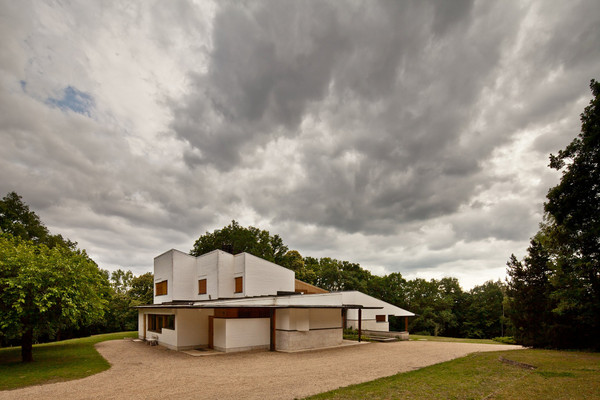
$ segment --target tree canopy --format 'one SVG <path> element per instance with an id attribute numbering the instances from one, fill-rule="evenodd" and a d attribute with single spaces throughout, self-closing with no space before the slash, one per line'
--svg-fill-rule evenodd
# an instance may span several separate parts
<path id="1" fill-rule="evenodd" d="M 75 249 L 76 243 L 64 238 L 60 234 L 56 235 L 51 235 L 47 228 L 41 221 L 37 214 L 30 210 L 28 205 L 23 202 L 21 197 L 15 192 L 10 192 L 5 197 L 0 200 L 0 231 L 23 239 L 32 241 L 35 244 L 44 244 L 50 248 L 60 245 Z"/>
<path id="2" fill-rule="evenodd" d="M 198 256 L 217 249 L 226 251 L 232 254 L 237 254 L 245 252 L 278 264 L 282 264 L 288 249 L 283 243 L 282 239 L 277 235 L 271 236 L 268 231 L 259 229 L 251 226 L 247 228 L 241 226 L 234 220 L 227 226 L 221 229 L 217 229 L 211 233 L 207 232 L 195 241 L 193 249 L 190 252 L 191 255 Z"/>
<path id="3" fill-rule="evenodd" d="M 64 246 L 57 246 L 50 248 L 44 244 L 36 244 L 8 234 L 0 234 L 0 308 L 2 315 L 0 322 L 0 334 L 10 337 L 21 336 L 22 361 L 33 361 L 32 347 L 33 339 L 43 334 L 55 335 L 58 330 L 72 326 L 77 327 L 91 324 L 101 319 L 107 302 L 97 288 L 101 285 L 102 275 L 96 264 L 88 257 L 85 251 L 73 250 Z"/>

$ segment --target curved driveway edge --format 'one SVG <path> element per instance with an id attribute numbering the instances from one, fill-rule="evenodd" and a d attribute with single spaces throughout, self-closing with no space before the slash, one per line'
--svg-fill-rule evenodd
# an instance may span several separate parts
<path id="1" fill-rule="evenodd" d="M 408 341 L 389 343 L 376 343 L 300 353 L 260 352 L 231 353 L 210 357 L 195 357 L 158 347 L 152 347 L 129 340 L 116 340 L 96 344 L 97 350 L 113 365 L 109 370 L 83 379 L 35 386 L 21 389 L 0 392 L 0 399 L 109 399 L 162 399 L 166 398 L 187 399 L 223 399 L 232 398 L 255 399 L 294 399 L 423 367 L 461 357 L 474 352 L 521 349 L 517 346 L 419 341 Z"/>

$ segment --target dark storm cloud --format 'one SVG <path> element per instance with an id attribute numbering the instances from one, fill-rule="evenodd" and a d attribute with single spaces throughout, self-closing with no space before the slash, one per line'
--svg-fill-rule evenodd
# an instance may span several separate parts
<path id="1" fill-rule="evenodd" d="M 469 180 L 479 174 L 479 160 L 489 154 L 494 145 L 507 138 L 485 137 L 466 146 L 460 143 L 461 134 L 468 129 L 465 121 L 478 99 L 478 89 L 489 75 L 500 54 L 501 32 L 492 32 L 485 38 L 470 32 L 470 2 L 447 13 L 434 4 L 370 3 L 350 7 L 333 3 L 303 3 L 292 7 L 278 3 L 252 8 L 229 6 L 220 11 L 214 25 L 214 48 L 208 75 L 194 75 L 194 88 L 185 105 L 176 107 L 173 127 L 176 133 L 200 151 L 197 162 L 211 164 L 220 169 L 230 169 L 243 162 L 243 154 L 279 135 L 294 137 L 301 135 L 300 122 L 308 116 L 332 121 L 331 130 L 322 134 L 332 136 L 333 148 L 324 149 L 319 141 L 300 146 L 306 179 L 297 182 L 294 189 L 275 198 L 265 208 L 275 210 L 273 216 L 338 227 L 348 231 L 390 231 L 398 221 L 433 217 L 454 211 L 471 194 L 473 183 Z M 360 160 L 353 169 L 342 160 L 349 151 L 355 152 Z M 454 36 L 444 37 L 442 32 L 453 31 Z"/>
<path id="2" fill-rule="evenodd" d="M 548 20 L 559 19 L 560 11 L 515 6 L 511 3 L 488 3 L 475 6 L 470 1 L 457 2 L 337 2 L 261 3 L 250 6 L 228 5 L 218 11 L 213 30 L 213 47 L 207 74 L 191 73 L 193 85 L 186 100 L 174 107 L 173 131 L 195 149 L 187 158 L 190 164 L 211 165 L 224 172 L 259 160 L 248 156 L 278 137 L 298 138 L 298 158 L 303 174 L 289 178 L 293 182 L 273 196 L 260 196 L 266 189 L 262 184 L 250 190 L 246 202 L 260 213 L 276 220 L 294 220 L 338 228 L 348 232 L 395 232 L 399 224 L 414 220 L 426 220 L 456 212 L 480 191 L 490 186 L 493 179 L 481 166 L 498 146 L 507 143 L 519 129 L 546 124 L 582 91 L 567 78 L 552 85 L 543 83 L 551 73 L 543 65 L 597 65 L 597 55 L 581 57 L 576 45 L 565 49 L 568 32 L 586 44 L 599 36 L 595 17 L 587 18 L 578 31 L 575 18 L 591 12 L 589 3 L 575 6 L 558 25 L 560 29 L 531 38 L 545 49 L 540 52 L 532 48 L 517 65 L 505 64 L 519 47 L 519 34 L 528 13 L 549 13 Z M 517 99 L 514 88 L 497 83 L 514 74 L 531 75 L 532 82 L 520 82 Z M 516 100 L 524 102 L 520 108 L 507 103 L 496 109 L 485 103 L 493 96 L 508 102 Z M 509 228 L 488 229 L 487 235 L 500 238 L 511 237 Z M 515 230 L 513 237 L 521 239 L 522 231 Z"/>

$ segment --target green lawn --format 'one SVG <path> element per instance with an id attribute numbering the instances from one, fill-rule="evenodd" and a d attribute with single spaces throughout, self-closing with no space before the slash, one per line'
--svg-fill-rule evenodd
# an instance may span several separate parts
<path id="1" fill-rule="evenodd" d="M 484 399 L 600 399 L 600 353 L 593 353 L 528 349 L 474 354 L 458 359 L 417 370 L 335 390 L 314 396 L 309 399 Z M 500 356 L 511 360 L 536 366 L 534 370 L 525 369 L 498 361 Z"/>
<path id="2" fill-rule="evenodd" d="M 93 347 L 96 343 L 109 340 L 138 337 L 136 332 L 124 332 L 96 335 L 90 337 L 36 345 L 33 348 L 34 363 L 21 363 L 20 347 L 4 348 L 0 349 L 0 390 L 4 390 L 39 384 L 82 378 L 108 369 L 110 365 Z"/>
<path id="3" fill-rule="evenodd" d="M 410 334 L 409 336 L 409 340 L 422 340 L 444 342 L 459 342 L 466 343 L 489 344 L 504 344 L 490 339 L 474 339 L 460 338 L 456 338 L 437 336 L 416 335 Z"/>

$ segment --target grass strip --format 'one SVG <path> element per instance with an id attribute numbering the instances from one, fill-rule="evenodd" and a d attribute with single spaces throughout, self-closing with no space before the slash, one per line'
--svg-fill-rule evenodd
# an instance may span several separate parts
<path id="1" fill-rule="evenodd" d="M 431 341 L 442 342 L 455 342 L 466 343 L 489 344 L 507 344 L 503 343 L 489 339 L 480 339 L 458 338 L 447 337 L 437 336 L 417 335 L 409 334 L 409 340 Z"/>
<path id="2" fill-rule="evenodd" d="M 461 358 L 417 370 L 342 388 L 310 397 L 309 399 L 476 399 L 600 399 L 600 353 L 594 353 L 528 349 L 523 350 L 477 353 Z M 536 370 L 525 370 L 517 366 L 501 362 L 498 357 L 503 357 L 517 362 L 536 366 Z"/>
<path id="3" fill-rule="evenodd" d="M 137 331 L 133 332 L 122 332 L 96 335 L 84 338 L 74 339 L 57 342 L 34 345 L 33 350 L 34 361 L 29 363 L 21 363 L 21 347 L 0 348 L 0 390 L 8 390 L 32 385 L 70 380 L 82 378 L 108 369 L 111 365 L 94 349 L 94 344 L 102 341 L 137 337 Z"/>

